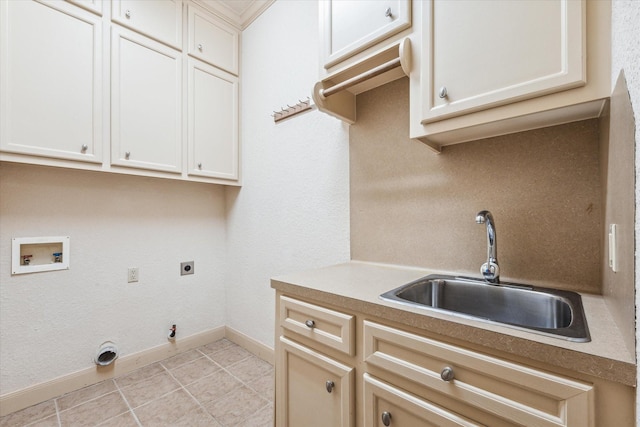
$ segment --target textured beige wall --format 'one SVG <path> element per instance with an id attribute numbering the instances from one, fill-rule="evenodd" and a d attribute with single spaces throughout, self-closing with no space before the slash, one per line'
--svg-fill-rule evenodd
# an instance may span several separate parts
<path id="1" fill-rule="evenodd" d="M 486 258 L 486 229 L 474 221 L 477 212 L 486 208 L 493 213 L 497 228 L 498 256 L 503 279 L 595 293 L 601 292 L 601 238 L 602 222 L 600 186 L 598 120 L 592 120 L 515 134 L 446 147 L 441 154 L 435 154 L 422 144 L 408 139 L 408 80 L 402 79 L 358 96 L 358 122 L 350 128 L 351 229 L 352 259 L 418 266 L 479 276 L 479 268 Z"/>
<path id="2" fill-rule="evenodd" d="M 611 96 L 610 115 L 603 118 L 602 131 L 609 131 L 602 138 L 603 159 L 602 164 L 604 181 L 603 186 L 603 196 L 605 211 L 603 231 L 603 293 L 607 299 L 607 303 L 625 339 L 629 351 L 635 351 L 635 326 L 634 322 L 635 312 L 634 283 L 634 217 L 635 213 L 634 188 L 635 183 L 634 164 L 634 116 L 624 75 L 621 73 Z M 608 266 L 609 253 L 608 242 L 609 224 L 618 224 L 617 245 L 618 271 L 614 273 Z"/>

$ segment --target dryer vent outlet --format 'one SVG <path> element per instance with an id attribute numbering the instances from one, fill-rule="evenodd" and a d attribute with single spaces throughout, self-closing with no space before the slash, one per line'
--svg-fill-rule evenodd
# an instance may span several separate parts
<path id="1" fill-rule="evenodd" d="M 189 275 L 194 274 L 194 261 L 189 261 L 187 262 L 181 262 L 180 267 L 181 275 Z"/>

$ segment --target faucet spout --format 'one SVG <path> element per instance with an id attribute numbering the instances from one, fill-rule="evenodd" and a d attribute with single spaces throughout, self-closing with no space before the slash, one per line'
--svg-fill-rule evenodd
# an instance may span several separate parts
<path id="1" fill-rule="evenodd" d="M 487 262 L 482 265 L 480 270 L 485 280 L 490 283 L 499 284 L 499 267 L 497 257 L 497 240 L 495 222 L 491 213 L 486 210 L 482 210 L 476 216 L 476 224 L 486 224 L 488 249 Z"/>

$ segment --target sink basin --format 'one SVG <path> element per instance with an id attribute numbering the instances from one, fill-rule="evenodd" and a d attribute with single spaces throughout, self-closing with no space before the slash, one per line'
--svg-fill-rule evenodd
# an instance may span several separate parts
<path id="1" fill-rule="evenodd" d="M 586 342 L 590 339 L 580 295 L 574 292 L 515 284 L 491 284 L 479 279 L 440 275 L 430 275 L 380 295 L 382 299 L 429 310 L 439 310 L 466 317 L 484 321 L 495 322 L 506 325 L 573 341 Z"/>

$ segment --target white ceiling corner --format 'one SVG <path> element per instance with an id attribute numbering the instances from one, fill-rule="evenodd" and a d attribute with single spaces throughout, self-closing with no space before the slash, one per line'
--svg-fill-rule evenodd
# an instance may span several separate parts
<path id="1" fill-rule="evenodd" d="M 220 15 L 236 26 L 241 29 L 245 28 L 272 4 L 276 0 L 196 0 L 201 4 Z"/>

